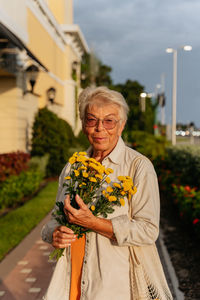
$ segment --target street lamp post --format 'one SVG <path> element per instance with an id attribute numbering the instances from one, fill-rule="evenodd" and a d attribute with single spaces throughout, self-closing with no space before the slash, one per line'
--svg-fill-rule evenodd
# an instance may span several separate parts
<path id="1" fill-rule="evenodd" d="M 172 102 L 172 127 L 171 131 L 172 137 L 172 145 L 176 145 L 176 114 L 177 96 L 177 55 L 178 49 L 168 48 L 166 50 L 167 53 L 173 53 L 173 83 Z M 192 46 L 188 45 L 187 45 L 180 47 L 180 48 L 186 51 L 190 51 L 192 50 Z"/>

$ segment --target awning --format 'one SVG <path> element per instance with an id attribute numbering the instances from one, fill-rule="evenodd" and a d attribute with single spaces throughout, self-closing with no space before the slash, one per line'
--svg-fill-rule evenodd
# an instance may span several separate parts
<path id="1" fill-rule="evenodd" d="M 0 40 L 3 39 L 7 39 L 15 46 L 21 50 L 25 49 L 27 53 L 27 55 L 39 64 L 44 70 L 48 72 L 48 70 L 33 54 L 25 45 L 18 37 L 14 34 L 4 25 L 0 22 Z M 2 50 L 1 40 L 0 42 L 0 47 Z"/>

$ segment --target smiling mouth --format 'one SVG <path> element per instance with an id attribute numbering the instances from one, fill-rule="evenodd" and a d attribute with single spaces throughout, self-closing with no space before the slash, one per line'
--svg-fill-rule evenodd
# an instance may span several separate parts
<path id="1" fill-rule="evenodd" d="M 101 141 L 107 139 L 104 137 L 93 137 L 93 139 L 97 141 Z"/>

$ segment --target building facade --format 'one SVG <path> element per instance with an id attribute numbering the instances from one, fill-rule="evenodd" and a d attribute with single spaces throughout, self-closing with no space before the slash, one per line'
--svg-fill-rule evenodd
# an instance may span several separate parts
<path id="1" fill-rule="evenodd" d="M 68 122 L 76 134 L 80 130 L 80 126 L 77 116 L 77 96 L 80 90 L 80 67 L 83 54 L 89 52 L 89 49 L 79 26 L 73 23 L 73 0 L 18 0 L 8 1 L 0 0 L 0 153 L 10 152 L 19 150 L 24 151 L 30 151 L 31 130 L 35 115 L 39 108 L 46 107 Z"/>

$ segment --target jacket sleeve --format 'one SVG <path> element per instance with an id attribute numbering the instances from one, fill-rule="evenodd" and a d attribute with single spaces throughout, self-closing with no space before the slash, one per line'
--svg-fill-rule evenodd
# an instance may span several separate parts
<path id="1" fill-rule="evenodd" d="M 44 225 L 41 232 L 41 236 L 44 241 L 50 243 L 52 243 L 53 232 L 57 226 L 60 226 L 53 216 L 51 216 L 51 218 L 49 222 Z M 63 186 L 65 175 L 66 177 L 69 170 L 69 164 L 67 164 L 62 171 L 60 176 L 59 179 L 58 189 L 56 198 L 56 202 L 60 201 L 64 201 L 65 196 Z M 56 205 L 55 205 L 52 211 L 51 215 L 57 207 Z"/>
<path id="2" fill-rule="evenodd" d="M 130 212 L 130 216 L 124 215 L 119 216 L 111 219 L 115 236 L 117 240 L 118 246 L 130 246 L 132 245 L 141 246 L 153 244 L 156 240 L 158 236 L 159 232 L 160 201 L 159 192 L 157 178 L 154 168 L 151 162 L 147 158 L 143 157 L 138 161 L 134 169 L 133 181 L 137 188 L 137 192 L 132 198 L 129 204 Z"/>

